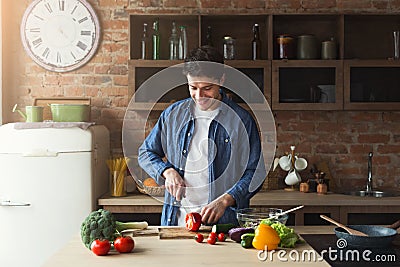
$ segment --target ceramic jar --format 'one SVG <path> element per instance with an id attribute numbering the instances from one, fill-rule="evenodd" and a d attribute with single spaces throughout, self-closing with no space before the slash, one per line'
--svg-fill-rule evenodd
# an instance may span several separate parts
<path id="1" fill-rule="evenodd" d="M 308 183 L 304 182 L 305 183 L 300 183 L 300 186 L 299 191 L 301 192 L 308 193 L 309 191 L 309 187 Z"/>
<path id="2" fill-rule="evenodd" d="M 317 59 L 318 57 L 318 53 L 317 40 L 315 36 L 313 35 L 299 35 L 297 41 L 297 59 L 305 59 L 303 60 L 312 59 Z"/>
<path id="3" fill-rule="evenodd" d="M 327 194 L 327 185 L 323 183 L 319 183 L 321 184 L 318 184 L 317 189 L 317 193 L 320 194 Z"/>
<path id="4" fill-rule="evenodd" d="M 336 44 L 333 40 L 328 40 L 330 41 L 326 41 L 322 42 L 321 49 L 321 59 L 335 59 L 337 58 L 337 54 L 336 49 L 337 51 Z"/>

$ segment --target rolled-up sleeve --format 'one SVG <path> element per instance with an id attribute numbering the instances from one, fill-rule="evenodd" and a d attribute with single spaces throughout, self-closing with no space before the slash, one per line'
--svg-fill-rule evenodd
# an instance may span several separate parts
<path id="1" fill-rule="evenodd" d="M 163 134 L 164 115 L 161 115 L 155 126 L 147 137 L 142 145 L 140 146 L 138 154 L 138 159 L 140 167 L 148 173 L 149 175 L 157 180 L 157 183 L 162 184 L 164 183 L 164 179 L 162 179 L 162 173 L 168 168 L 172 167 L 171 163 L 163 160 L 165 153 L 162 144 L 162 138 L 167 138 Z"/>

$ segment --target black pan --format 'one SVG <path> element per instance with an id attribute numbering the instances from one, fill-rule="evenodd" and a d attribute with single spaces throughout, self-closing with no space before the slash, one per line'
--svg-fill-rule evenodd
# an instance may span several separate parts
<path id="1" fill-rule="evenodd" d="M 390 246 L 392 242 L 395 238 L 397 234 L 396 230 L 391 228 L 379 226 L 369 225 L 349 225 L 348 227 L 353 229 L 358 230 L 368 235 L 369 236 L 360 236 L 352 235 L 348 233 L 342 228 L 338 227 L 334 229 L 334 231 L 337 237 L 343 239 L 347 241 L 347 246 L 350 247 L 376 248 L 381 248 Z"/>

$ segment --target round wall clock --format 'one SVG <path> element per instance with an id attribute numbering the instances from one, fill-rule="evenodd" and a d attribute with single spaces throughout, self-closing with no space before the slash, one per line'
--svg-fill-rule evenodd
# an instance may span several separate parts
<path id="1" fill-rule="evenodd" d="M 100 34 L 100 26 L 98 18 L 92 6 L 85 0 L 34 0 L 28 7 L 25 12 L 22 21 L 20 30 L 22 41 L 24 48 L 33 61 L 42 67 L 48 70 L 58 72 L 65 72 L 77 69 L 89 61 L 96 51 L 99 44 Z"/>

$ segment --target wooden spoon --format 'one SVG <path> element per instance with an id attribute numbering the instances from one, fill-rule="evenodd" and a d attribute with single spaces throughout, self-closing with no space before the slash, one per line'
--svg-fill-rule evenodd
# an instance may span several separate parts
<path id="1" fill-rule="evenodd" d="M 364 233 L 351 228 L 347 227 L 344 225 L 324 215 L 320 215 L 321 218 L 332 223 L 341 228 L 342 228 L 348 232 L 349 234 L 359 236 L 368 236 L 368 235 Z"/>
<path id="2" fill-rule="evenodd" d="M 391 225 L 387 227 L 390 228 L 397 230 L 400 226 L 400 220 L 397 221 Z"/>

